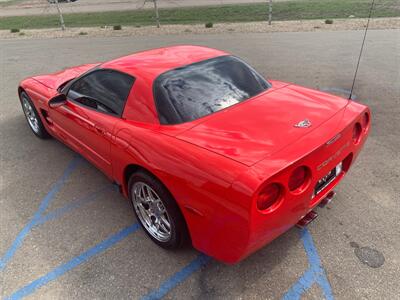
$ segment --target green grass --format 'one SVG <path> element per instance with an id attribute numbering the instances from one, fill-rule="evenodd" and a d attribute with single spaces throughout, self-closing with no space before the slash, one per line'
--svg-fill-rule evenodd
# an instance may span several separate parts
<path id="1" fill-rule="evenodd" d="M 5 1 L 0 1 L 0 7 L 5 7 L 11 5 L 18 4 L 16 3 L 24 1 L 22 0 L 7 0 Z"/>
<path id="2" fill-rule="evenodd" d="M 251 4 L 197 7 L 160 9 L 160 16 L 161 24 L 196 24 L 234 22 L 249 22 L 266 20 L 268 8 L 266 2 Z M 367 18 L 371 0 L 298 0 L 296 1 L 278 2 L 273 4 L 273 20 L 327 19 L 346 18 L 350 15 L 360 18 Z M 87 13 L 64 14 L 64 19 L 67 27 L 84 27 L 121 25 L 126 26 L 142 26 L 154 24 L 154 11 L 145 10 L 120 11 Z M 59 27 L 59 21 L 57 15 L 42 15 L 38 16 L 0 17 L 0 29 L 20 28 L 22 29 Z M 373 17 L 400 17 L 400 2 L 396 0 L 377 0 Z"/>

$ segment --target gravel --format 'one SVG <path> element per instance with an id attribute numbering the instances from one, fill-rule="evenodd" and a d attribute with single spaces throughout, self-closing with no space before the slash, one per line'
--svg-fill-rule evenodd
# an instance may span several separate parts
<path id="1" fill-rule="evenodd" d="M 230 32 L 235 33 L 254 33 L 277 32 L 291 32 L 324 31 L 353 30 L 361 30 L 365 28 L 367 19 L 357 19 L 334 19 L 333 24 L 325 24 L 325 20 L 275 21 L 270 25 L 266 22 L 236 23 L 228 23 L 214 24 L 213 28 L 205 28 L 204 24 L 190 25 L 162 25 L 161 29 L 154 26 L 135 27 L 127 26 L 123 26 L 121 30 L 116 31 L 110 26 L 101 28 L 97 27 L 68 28 L 63 32 L 59 28 L 45 29 L 37 29 L 21 30 L 22 33 L 12 33 L 8 30 L 0 30 L 0 39 L 11 39 L 50 38 L 77 37 L 85 38 L 89 36 L 96 37 L 125 36 L 140 36 L 178 34 L 202 34 L 207 33 L 214 34 Z M 400 18 L 386 18 L 372 19 L 370 23 L 370 29 L 400 29 Z"/>

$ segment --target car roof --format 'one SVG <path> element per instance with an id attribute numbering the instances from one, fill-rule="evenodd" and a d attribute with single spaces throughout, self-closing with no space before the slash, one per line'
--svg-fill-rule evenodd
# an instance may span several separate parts
<path id="1" fill-rule="evenodd" d="M 103 63 L 100 67 L 112 69 L 129 74 L 135 77 L 139 76 L 143 78 L 152 81 L 161 74 L 167 71 L 197 62 L 208 59 L 224 55 L 228 55 L 229 53 L 219 50 L 206 47 L 189 45 L 179 45 L 155 49 L 139 52 Z"/>

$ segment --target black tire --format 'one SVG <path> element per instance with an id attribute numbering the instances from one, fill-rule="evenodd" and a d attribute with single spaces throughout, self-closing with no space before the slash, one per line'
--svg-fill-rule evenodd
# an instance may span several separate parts
<path id="1" fill-rule="evenodd" d="M 20 96 L 20 102 L 28 125 L 34 134 L 38 137 L 42 139 L 47 139 L 51 137 L 49 133 L 47 131 L 43 124 L 39 114 L 37 110 L 29 96 L 28 96 L 26 92 L 22 91 L 19 96 Z M 24 103 L 25 99 L 29 103 L 32 109 L 32 112 L 35 116 L 37 120 L 37 125 L 38 125 L 36 130 L 34 129 L 28 120 L 28 117 L 26 111 L 24 107 Z"/>
<path id="2" fill-rule="evenodd" d="M 189 238 L 187 227 L 181 212 L 175 200 L 169 192 L 161 182 L 147 172 L 139 171 L 132 174 L 128 183 L 129 193 L 129 197 L 131 201 L 133 210 L 135 213 L 137 219 L 146 233 L 156 244 L 165 249 L 177 249 L 183 247 L 188 242 Z M 143 183 L 151 187 L 156 192 L 167 211 L 170 223 L 171 233 L 169 240 L 165 241 L 161 241 L 152 236 L 139 216 L 135 208 L 133 194 L 133 187 L 135 183 Z"/>

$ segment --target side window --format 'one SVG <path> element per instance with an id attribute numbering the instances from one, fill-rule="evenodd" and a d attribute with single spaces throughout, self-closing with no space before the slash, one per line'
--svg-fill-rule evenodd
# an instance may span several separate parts
<path id="1" fill-rule="evenodd" d="M 115 71 L 106 69 L 103 70 L 98 70 L 91 73 L 74 82 L 68 92 L 68 97 L 84 105 L 98 110 L 104 112 L 121 115 L 122 113 L 128 96 L 135 79 L 132 76 Z"/>

